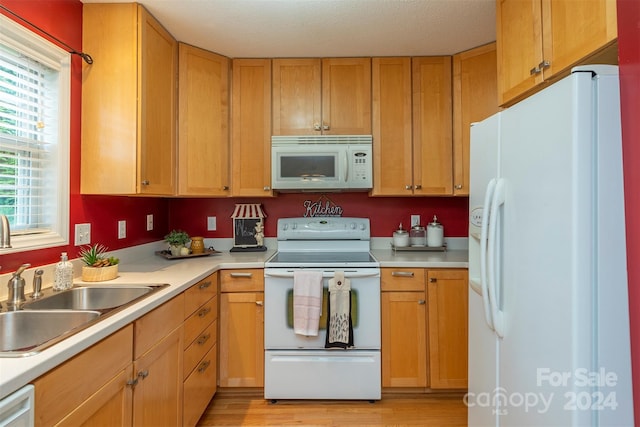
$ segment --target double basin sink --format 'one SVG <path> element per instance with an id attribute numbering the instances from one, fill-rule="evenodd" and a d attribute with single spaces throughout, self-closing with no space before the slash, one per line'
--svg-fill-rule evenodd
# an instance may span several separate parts
<path id="1" fill-rule="evenodd" d="M 123 284 L 107 286 L 82 286 L 59 292 L 53 292 L 39 299 L 29 300 L 23 304 L 20 310 L 0 312 L 0 357 L 18 357 L 32 355 L 94 324 L 167 286 L 168 285 L 130 285 Z"/>

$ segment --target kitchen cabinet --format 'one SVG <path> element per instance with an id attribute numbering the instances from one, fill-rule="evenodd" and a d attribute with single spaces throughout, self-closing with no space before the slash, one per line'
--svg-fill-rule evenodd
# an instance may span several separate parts
<path id="1" fill-rule="evenodd" d="M 266 197 L 274 195 L 271 189 L 271 59 L 234 59 L 232 63 L 232 122 L 231 155 L 232 181 L 231 196 L 249 196 Z"/>
<path id="2" fill-rule="evenodd" d="M 496 14 L 498 85 L 499 101 L 501 105 L 508 105 L 518 101 L 552 81 L 569 73 L 571 67 L 581 63 L 617 63 L 617 48 L 615 44 L 617 37 L 616 0 L 597 0 L 583 1 L 561 0 L 498 0 Z"/>
<path id="3" fill-rule="evenodd" d="M 495 43 L 486 45 L 463 52 L 453 56 L 453 154 L 453 195 L 458 196 L 469 196 L 470 134 L 471 123 L 480 121 L 498 112 L 496 49 Z"/>
<path id="4" fill-rule="evenodd" d="M 452 195 L 453 168 L 452 157 L 452 126 L 451 57 L 416 57 L 412 59 L 413 103 L 413 156 L 411 166 L 413 170 L 413 179 L 405 184 L 405 195 Z"/>
<path id="5" fill-rule="evenodd" d="M 429 356 L 430 388 L 435 389 L 467 389 L 468 325 L 468 274 L 466 269 L 435 269 L 427 271 L 428 317 Z"/>
<path id="6" fill-rule="evenodd" d="M 184 300 L 181 294 L 50 371 L 34 381 L 36 401 L 36 425 L 83 425 L 180 425 L 182 420 L 182 328 Z"/>
<path id="7" fill-rule="evenodd" d="M 183 426 L 195 426 L 216 392 L 217 384 L 217 317 L 218 300 L 217 296 L 218 278 L 217 272 L 201 280 L 185 291 L 184 356 L 183 366 L 184 396 Z"/>
<path id="8" fill-rule="evenodd" d="M 427 361 L 426 324 L 426 301 L 425 270 L 420 268 L 381 268 L 381 282 L 382 366 L 382 387 L 426 387 L 428 383 L 427 371 L 428 365 Z"/>
<path id="9" fill-rule="evenodd" d="M 402 196 L 412 193 L 405 187 L 413 182 L 412 123 L 412 85 L 411 58 L 405 57 L 396 58 L 372 58 L 372 75 L 373 145 L 374 163 L 373 168 L 374 174 L 372 196 Z"/>
<path id="10" fill-rule="evenodd" d="M 82 85 L 81 194 L 164 195 L 175 195 L 176 185 L 177 42 L 143 6 L 133 3 L 123 4 L 88 4 L 83 6 L 83 48 L 92 55 L 94 62 L 90 65 L 83 63 Z"/>
<path id="11" fill-rule="evenodd" d="M 228 58 L 196 47 L 180 43 L 179 47 L 178 122 L 178 194 L 182 196 L 230 196 L 230 186 L 229 164 L 230 160 L 229 111 L 229 72 L 230 62 Z"/>
<path id="12" fill-rule="evenodd" d="M 246 270 L 220 270 L 220 336 L 219 359 L 219 387 L 264 387 L 264 275 L 262 269 L 248 269 Z"/>
<path id="13" fill-rule="evenodd" d="M 371 58 L 326 58 L 324 59 L 273 59 L 273 135 L 371 135 Z"/>

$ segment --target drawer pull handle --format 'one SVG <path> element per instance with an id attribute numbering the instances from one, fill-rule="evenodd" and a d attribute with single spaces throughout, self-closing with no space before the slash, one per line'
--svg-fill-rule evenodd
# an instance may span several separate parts
<path id="1" fill-rule="evenodd" d="M 232 273 L 231 272 L 230 277 L 235 278 L 250 278 L 252 277 L 252 273 L 248 272 L 244 273 Z"/>
<path id="2" fill-rule="evenodd" d="M 206 308 L 202 308 L 198 313 L 198 317 L 202 317 L 201 318 L 205 316 L 210 312 L 211 312 L 211 308 L 209 307 L 204 307 Z"/>
<path id="3" fill-rule="evenodd" d="M 207 361 L 203 361 L 199 366 L 197 370 L 200 373 L 204 372 L 210 365 L 211 361 L 209 360 L 205 360 Z"/>
<path id="4" fill-rule="evenodd" d="M 138 378 L 133 378 L 135 379 L 128 380 L 126 383 L 126 385 L 132 387 L 130 388 L 134 388 L 138 383 Z"/>
<path id="5" fill-rule="evenodd" d="M 263 306 L 263 301 L 256 301 L 256 305 L 261 306 Z"/>
<path id="6" fill-rule="evenodd" d="M 212 282 L 210 281 L 206 281 L 199 285 L 199 289 L 205 289 L 211 286 Z"/>
<path id="7" fill-rule="evenodd" d="M 145 371 L 141 371 L 136 375 L 140 378 L 144 380 L 149 374 L 148 370 L 143 370 Z"/>
<path id="8" fill-rule="evenodd" d="M 418 304 L 421 305 L 425 305 L 426 301 L 424 300 L 418 300 Z"/>
<path id="9" fill-rule="evenodd" d="M 198 345 L 202 345 L 204 344 L 210 339 L 211 335 L 212 334 L 209 333 L 201 335 L 196 342 Z"/>
<path id="10" fill-rule="evenodd" d="M 414 272 L 397 271 L 393 271 L 391 274 L 392 276 L 399 277 L 412 277 L 414 276 Z"/>

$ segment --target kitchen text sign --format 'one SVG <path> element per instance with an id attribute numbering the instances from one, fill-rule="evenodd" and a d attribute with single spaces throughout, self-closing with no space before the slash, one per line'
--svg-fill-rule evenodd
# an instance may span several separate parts
<path id="1" fill-rule="evenodd" d="M 305 209 L 304 217 L 325 217 L 329 216 L 338 217 L 342 216 L 343 211 L 342 207 L 337 205 L 325 196 L 323 196 L 317 201 L 306 200 L 302 203 Z"/>

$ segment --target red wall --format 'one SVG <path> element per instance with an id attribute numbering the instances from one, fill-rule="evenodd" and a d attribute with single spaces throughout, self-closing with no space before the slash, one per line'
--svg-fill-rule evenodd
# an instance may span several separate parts
<path id="1" fill-rule="evenodd" d="M 640 162 L 640 102 L 640 3 L 636 0 L 617 0 L 619 43 L 619 54 L 621 89 L 622 129 L 624 166 L 627 239 L 627 250 L 631 336 L 633 378 L 636 425 L 640 424 L 640 261 L 640 224 L 637 220 L 640 215 Z"/>

